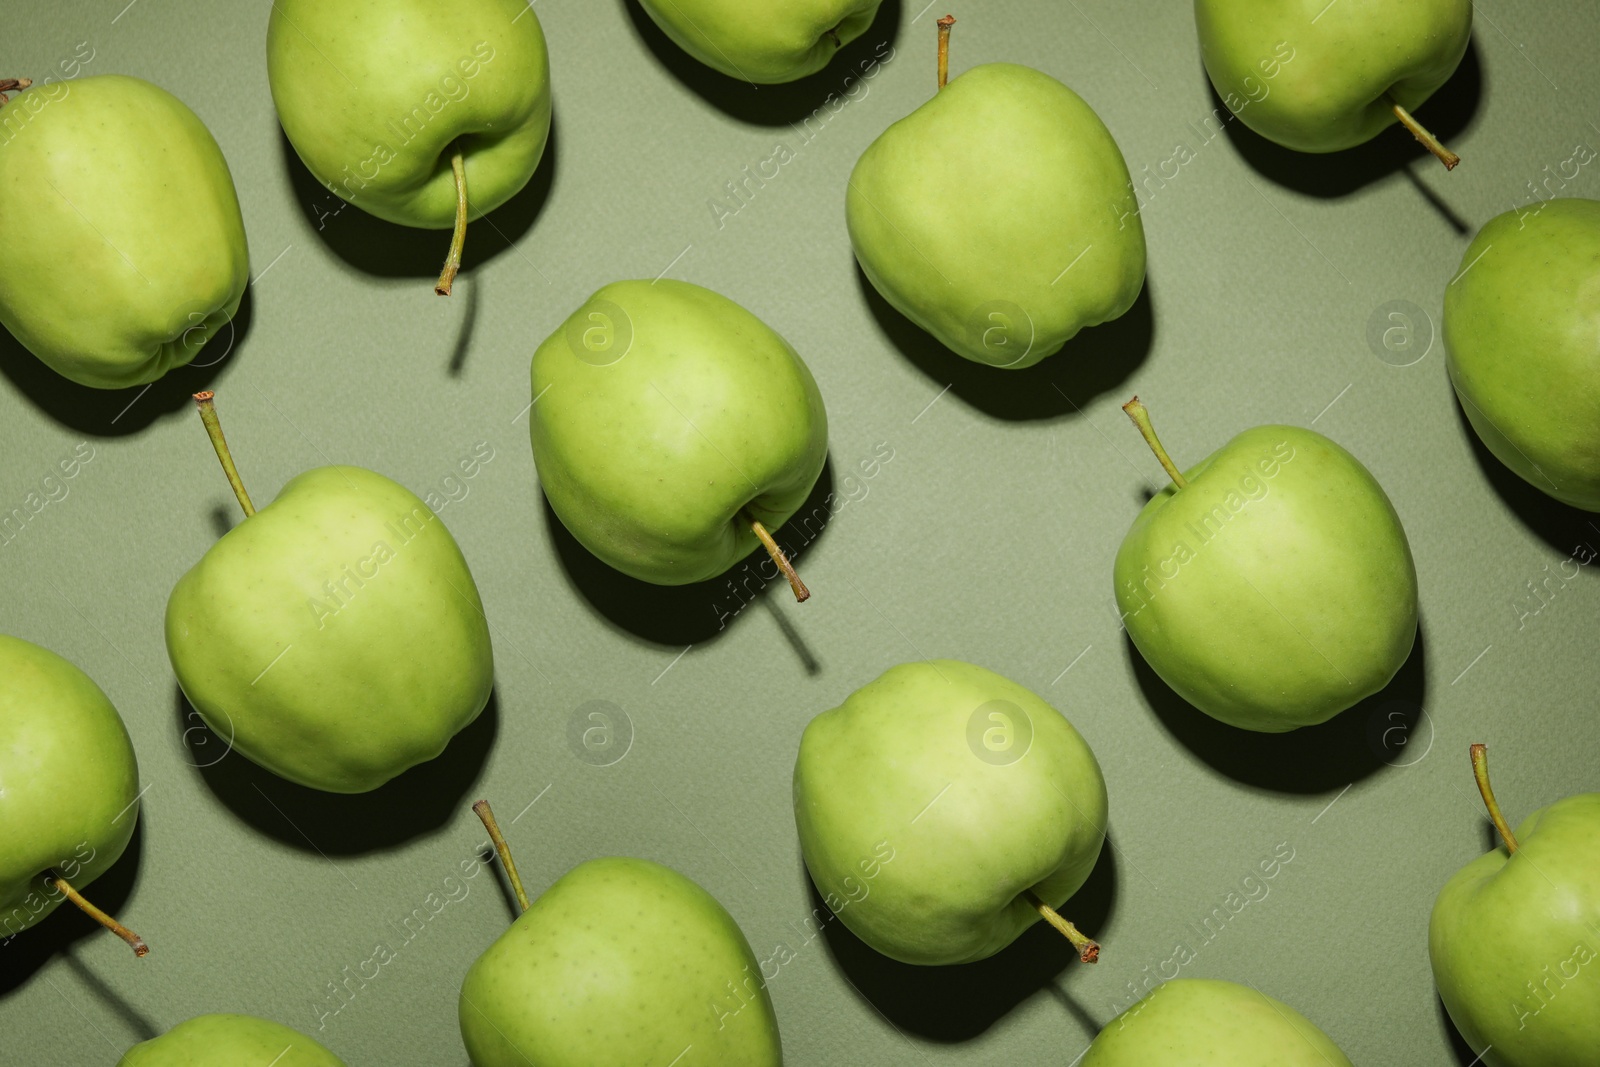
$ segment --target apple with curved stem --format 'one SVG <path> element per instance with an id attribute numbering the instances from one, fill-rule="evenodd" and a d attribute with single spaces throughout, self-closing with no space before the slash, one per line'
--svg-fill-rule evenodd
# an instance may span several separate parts
<path id="1" fill-rule="evenodd" d="M 826 459 L 828 418 L 812 374 L 791 346 L 757 317 L 724 296 L 690 283 L 663 279 L 616 282 L 597 291 L 539 346 L 531 361 L 530 437 L 540 484 L 557 517 L 583 546 L 610 566 L 643 581 L 677 586 L 713 578 L 762 545 L 802 602 L 811 595 L 770 533 L 792 517 L 813 489 Z"/>
<path id="2" fill-rule="evenodd" d="M 337 196 L 386 221 L 426 229 L 453 228 L 452 241 L 434 291 L 449 296 L 460 262 L 468 222 L 501 206 L 527 184 L 544 154 L 552 117 L 547 47 L 539 20 L 526 0 L 462 0 L 443 6 L 423 0 L 391 0 L 377 5 L 358 0 L 274 0 L 267 28 L 268 81 L 283 130 L 311 174 Z"/>
<path id="3" fill-rule="evenodd" d="M 47 366 L 76 383 L 111 390 L 146 384 L 187 363 L 233 318 L 250 279 L 247 241 L 234 184 L 221 150 L 203 123 L 181 100 L 149 82 L 119 74 L 33 85 L 25 77 L 0 80 L 6 135 L 0 145 L 0 261 L 11 265 L 0 273 L 0 323 Z M 7 104 L 6 92 L 27 89 Z"/>
<path id="4" fill-rule="evenodd" d="M 1262 732 L 1281 732 L 1321 723 L 1385 687 L 1409 657 L 1417 633 L 1417 576 L 1405 532 L 1384 490 L 1355 457 L 1326 437 L 1305 428 L 1269 425 L 1242 432 L 1187 472 L 1180 471 L 1157 438 L 1147 410 L 1136 396 L 1124 408 L 1172 481 L 1143 507 L 1118 550 L 1114 566 L 1115 595 L 1125 628 L 1140 654 L 1168 686 L 1201 711 L 1227 724 Z"/>
<path id="5" fill-rule="evenodd" d="M 1227 981 L 1203 979 L 1175 979 L 1166 981 L 1104 1027 L 1080 1062 L 1082 1067 L 1352 1067 L 1350 1061 L 1328 1036 L 1293 1008 L 1249 986 Z"/>
<path id="6" fill-rule="evenodd" d="M 590 860 L 568 871 L 531 904 L 487 800 L 472 806 L 487 828 L 522 910 L 516 921 L 472 964 L 462 984 L 458 1011 L 462 1036 L 474 1067 L 633 1067 L 645 1063 L 693 1067 L 780 1067 L 783 1058 L 777 1025 L 761 968 L 734 919 L 704 889 L 670 868 L 646 860 L 616 857 Z"/>
<path id="7" fill-rule="evenodd" d="M 787 83 L 822 70 L 838 50 L 864 33 L 876 17 L 881 0 L 794 0 L 778 5 L 754 6 L 739 0 L 641 0 L 641 5 L 655 24 L 677 45 L 700 62 L 730 77 L 755 84 Z"/>
<path id="8" fill-rule="evenodd" d="M 1132 307 L 1144 284 L 1146 260 L 1144 232 L 1125 161 L 1112 135 L 1090 106 L 1067 86 L 1036 69 L 1009 63 L 982 64 L 947 82 L 949 32 L 953 17 L 938 21 L 938 87 L 933 98 L 887 129 L 859 158 L 846 185 L 846 220 L 856 260 L 875 289 L 894 308 L 964 359 L 1011 369 L 1027 368 L 1061 349 L 1081 329 L 1118 318 Z"/>
<path id="9" fill-rule="evenodd" d="M 267 1067 L 345 1067 L 344 1062 L 316 1041 L 293 1029 L 262 1018 L 237 1014 L 208 1014 L 191 1018 L 158 1036 L 134 1045 L 118 1060 L 118 1067 L 241 1067 L 246 1064 Z"/>
<path id="10" fill-rule="evenodd" d="M 1471 0 L 1411 0 L 1402 6 L 1376 0 L 1195 0 L 1194 12 L 1203 61 L 1214 88 L 1231 112 L 1256 133 L 1293 150 L 1311 153 L 1335 152 L 1362 144 L 1398 121 L 1449 170 L 1461 161 L 1410 114 L 1452 77 L 1469 47 L 1473 10 Z"/>
<path id="11" fill-rule="evenodd" d="M 803 734 L 792 778 L 795 814 L 805 865 L 828 907 L 867 945 L 893 959 L 923 966 L 977 961 L 998 953 L 1042 917 L 1072 943 L 1083 963 L 1096 962 L 1101 947 L 1058 912 L 1091 874 L 1104 840 L 1108 804 L 1104 780 L 1090 747 L 1063 716 L 1031 691 L 985 668 L 955 661 L 938 660 L 897 665 L 851 695 L 843 705 L 814 717 Z"/>
<path id="12" fill-rule="evenodd" d="M 341 793 L 368 792 L 418 763 L 434 758 L 486 705 L 494 682 L 490 633 L 476 585 L 458 546 L 436 514 L 405 488 L 373 471 L 346 466 L 316 468 L 291 479 L 272 503 L 257 511 L 242 482 L 216 415 L 212 393 L 194 397 L 204 425 L 246 519 L 222 537 L 176 585 L 168 602 L 165 629 L 169 656 L 183 692 L 213 732 L 247 757 L 284 778 L 312 788 Z"/>
<path id="13" fill-rule="evenodd" d="M 1479 792 L 1503 844 L 1461 868 L 1440 891 L 1429 922 L 1429 955 L 1439 995 L 1458 1030 L 1488 1067 L 1591 1067 L 1600 1044 L 1600 792 L 1572 795 L 1531 814 L 1513 833 L 1490 786 L 1486 745 L 1473 743 L 1469 752 Z"/>
<path id="14" fill-rule="evenodd" d="M 15 637 L 0 634 L 0 825 L 7 827 L 0 844 L 0 943 L 35 925 L 66 899 L 128 943 L 141 958 L 150 951 L 143 939 L 93 904 L 80 892 L 112 866 L 124 852 L 138 820 L 140 792 L 137 760 L 123 721 L 103 691 L 81 669 L 47 649 Z"/>

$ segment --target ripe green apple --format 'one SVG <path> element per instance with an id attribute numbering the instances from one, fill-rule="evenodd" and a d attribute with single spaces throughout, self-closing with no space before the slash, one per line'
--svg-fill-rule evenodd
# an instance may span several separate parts
<path id="1" fill-rule="evenodd" d="M 761 535 L 785 522 L 804 501 L 819 476 L 826 458 L 827 422 L 823 401 L 809 370 L 789 344 L 747 310 L 715 292 L 689 283 L 665 280 L 616 282 L 599 290 L 539 346 L 532 359 L 531 444 L 541 486 L 555 513 L 578 541 L 608 565 L 641 580 L 663 585 L 688 584 L 717 576 L 755 549 Z"/>
<path id="2" fill-rule="evenodd" d="M 1263 137 L 1300 152 L 1328 153 L 1361 145 L 1398 120 L 1451 169 L 1458 161 L 1409 116 L 1452 76 L 1467 51 L 1472 23 L 1472 0 L 1410 0 L 1402 5 L 1376 0 L 1195 0 L 1194 11 L 1204 65 L 1217 94 L 1238 118 Z"/>
<path id="3" fill-rule="evenodd" d="M 1122 619 L 1135 646 L 1163 681 L 1202 712 L 1231 725 L 1260 732 L 1282 732 L 1322 722 L 1386 686 L 1411 653 L 1417 628 L 1418 582 L 1406 535 L 1386 494 L 1363 465 L 1337 444 L 1312 430 L 1270 424 L 1244 431 L 1182 475 L 1161 447 L 1136 396 L 1126 407 L 1173 479 L 1140 512 L 1118 550 L 1114 566 L 1115 594 Z"/>
<path id="4" fill-rule="evenodd" d="M 699 61 L 727 75 L 751 83 L 768 84 L 790 82 L 823 69 L 838 49 L 860 36 L 873 22 L 881 0 L 789 0 L 781 5 L 753 6 L 742 0 L 641 0 L 643 8 L 668 37 Z"/>
<path id="5" fill-rule="evenodd" d="M 233 181 L 219 147 L 200 119 L 176 97 L 145 81 L 119 74 L 36 85 L 0 108 L 0 262 L 18 266 L 0 271 L 0 322 L 26 348 L 61 375 L 86 386 L 110 389 L 146 384 L 191 361 L 209 338 L 232 319 L 249 281 L 247 242 Z"/>
<path id="6" fill-rule="evenodd" d="M 159 1036 L 131 1047 L 118 1062 L 118 1067 L 271 1067 L 345 1067 L 344 1063 L 319 1043 L 295 1030 L 261 1018 L 236 1014 L 209 1014 L 191 1018 Z"/>
<path id="7" fill-rule="evenodd" d="M 338 196 L 380 218 L 407 226 L 435 229 L 456 227 L 455 239 L 438 289 L 447 296 L 457 266 L 466 223 L 502 205 L 527 184 L 543 156 L 551 122 L 551 95 L 546 42 L 538 19 L 526 0 L 459 0 L 445 6 L 422 0 L 274 0 L 268 26 L 267 59 L 269 85 L 284 132 L 311 174 Z"/>
<path id="8" fill-rule="evenodd" d="M 54 880 L 60 878 L 79 891 L 109 869 L 124 852 L 138 820 L 140 787 L 136 758 L 126 728 L 110 700 L 84 672 L 57 654 L 15 637 L 0 635 L 0 828 L 0 943 L 45 918 L 65 899 Z"/>
<path id="9" fill-rule="evenodd" d="M 1201 979 L 1173 979 L 1162 984 L 1103 1028 L 1082 1060 L 1081 1067 L 1351 1067 L 1351 1062 L 1321 1030 L 1293 1008 L 1250 987 L 1226 981 Z"/>
<path id="10" fill-rule="evenodd" d="M 1144 233 L 1126 164 L 1109 131 L 1088 104 L 1063 84 L 1036 70 L 1005 62 L 975 67 L 953 80 L 924 105 L 888 128 L 861 156 L 847 182 L 846 220 L 856 259 L 883 299 L 950 349 L 969 360 L 1012 369 L 1027 367 L 1056 352 L 1081 329 L 1119 317 L 1133 305 L 1144 283 L 1146 258 Z"/>
<path id="11" fill-rule="evenodd" d="M 1087 743 L 1063 716 L 1031 691 L 982 667 L 946 659 L 898 665 L 811 721 L 803 735 L 792 780 L 795 812 L 804 861 L 823 899 L 851 931 L 876 951 L 906 963 L 932 965 L 972 962 L 997 954 L 1043 915 L 1077 944 L 1085 962 L 1092 962 L 1099 948 L 1055 913 L 1086 881 L 1101 851 L 1107 818 L 1107 794 L 1101 771 Z"/>
<path id="12" fill-rule="evenodd" d="M 1589 511 L 1600 511 L 1600 200 L 1562 198 L 1502 214 L 1485 225 L 1465 253 L 1457 276 L 1445 290 L 1443 327 L 1450 377 L 1471 424 L 1489 451 L 1524 480 L 1566 504 Z"/>
<path id="13" fill-rule="evenodd" d="M 1444 887 L 1434 904 L 1429 927 L 1430 960 L 1440 997 L 1458 1030 L 1489 1067 L 1593 1067 L 1600 1044 L 1600 792 L 1570 796 L 1532 814 L 1512 833 L 1489 788 L 1485 746 L 1473 745 L 1472 758 L 1479 785 L 1504 844 L 1459 869 Z"/>
<path id="14" fill-rule="evenodd" d="M 226 534 L 179 580 L 168 601 L 165 630 L 168 653 L 182 690 L 212 731 L 247 757 L 286 779 L 329 792 L 352 793 L 372 790 L 415 764 L 431 759 L 485 707 L 494 680 L 491 641 L 480 598 L 466 561 L 442 521 L 412 492 L 373 471 L 343 465 L 309 470 L 291 480 L 272 503 L 255 513 L 217 428 L 213 438 L 248 517 Z M 210 430 L 215 425 L 210 393 L 198 394 Z"/>

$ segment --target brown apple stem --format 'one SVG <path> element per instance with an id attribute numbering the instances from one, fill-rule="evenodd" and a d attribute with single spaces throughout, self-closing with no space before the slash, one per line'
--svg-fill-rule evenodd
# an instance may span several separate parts
<path id="1" fill-rule="evenodd" d="M 28 88 L 32 84 L 31 79 L 24 77 L 18 78 L 0 78 L 0 106 L 4 105 L 9 99 L 7 93 Z"/>
<path id="2" fill-rule="evenodd" d="M 443 296 L 450 296 L 453 282 L 460 268 L 468 219 L 468 204 L 464 163 L 459 144 L 452 153 L 451 162 L 457 194 L 457 208 L 453 236 L 447 257 L 435 287 L 436 294 Z"/>
<path id="3" fill-rule="evenodd" d="M 1135 396 L 1121 407 L 1129 416 L 1164 469 L 1178 489 L 1186 488 L 1187 482 L 1162 445 L 1154 430 L 1147 408 Z"/>
<path id="4" fill-rule="evenodd" d="M 831 41 L 836 49 L 842 47 L 842 42 L 837 32 L 838 27 L 836 26 L 827 30 L 824 35 Z"/>
<path id="5" fill-rule="evenodd" d="M 1386 93 L 1384 99 L 1390 106 L 1398 119 L 1426 149 L 1441 161 L 1448 171 L 1454 169 L 1461 161 L 1460 157 L 1447 148 L 1428 130 L 1424 127 L 1404 108 Z"/>
<path id="6" fill-rule="evenodd" d="M 1099 957 L 1100 945 L 1080 932 L 1072 923 L 1064 918 L 1030 889 L 1025 889 L 1022 894 L 1023 899 L 1031 906 L 1053 927 L 1067 938 L 1079 953 L 1080 961 L 1086 964 L 1096 963 Z"/>
<path id="7" fill-rule="evenodd" d="M 786 555 L 762 523 L 745 513 L 744 517 L 749 523 L 755 535 L 762 544 L 773 561 L 788 580 L 797 602 L 804 602 L 809 598 L 810 593 Z"/>
<path id="8" fill-rule="evenodd" d="M 484 799 L 474 803 L 473 810 L 478 816 L 487 830 L 516 896 L 522 911 L 529 909 L 530 903 L 517 871 L 508 846 L 501 832 L 488 801 Z"/>
<path id="9" fill-rule="evenodd" d="M 937 19 L 938 37 L 937 68 L 937 77 L 938 87 L 941 91 L 946 86 L 948 78 L 948 59 L 950 30 L 957 20 L 952 15 L 947 15 Z"/>
<path id="10" fill-rule="evenodd" d="M 1498 805 L 1490 784 L 1487 765 L 1487 746 L 1478 742 L 1469 746 L 1474 775 L 1478 788 L 1492 821 L 1506 845 L 1508 853 L 1514 854 L 1518 849 L 1518 844 Z"/>
<path id="11" fill-rule="evenodd" d="M 149 947 L 141 937 L 126 927 L 82 896 L 79 892 L 57 874 L 51 872 L 45 876 L 46 886 L 59 889 L 64 896 L 90 917 L 130 945 L 137 957 L 145 957 L 149 952 Z"/>
<path id="12" fill-rule="evenodd" d="M 214 392 L 204 391 L 193 395 L 203 423 L 227 478 L 247 518 L 255 514 L 256 510 L 243 484 L 235 465 L 221 427 L 214 403 Z"/>

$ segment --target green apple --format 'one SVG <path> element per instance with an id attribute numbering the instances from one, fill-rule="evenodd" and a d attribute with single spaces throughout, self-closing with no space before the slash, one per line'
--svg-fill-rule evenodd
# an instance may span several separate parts
<path id="1" fill-rule="evenodd" d="M 727 75 L 747 82 L 765 84 L 790 82 L 823 69 L 838 49 L 861 35 L 873 22 L 881 0 L 788 0 L 784 4 L 760 6 L 737 0 L 640 0 L 643 8 L 668 37 L 699 61 Z"/>
<path id="2" fill-rule="evenodd" d="M 590 860 L 569 870 L 530 905 L 486 801 L 474 806 L 487 825 L 524 911 L 470 967 L 460 989 L 459 1020 L 463 1041 L 475 1067 L 635 1067 L 645 1063 L 689 1067 L 780 1067 L 783 1058 L 776 1019 L 758 962 L 735 920 L 707 891 L 672 869 L 647 860 L 617 857 Z"/>
<path id="3" fill-rule="evenodd" d="M 1471 0 L 1410 0 L 1400 5 L 1384 0 L 1195 0 L 1194 9 L 1203 61 L 1216 92 L 1243 123 L 1269 140 L 1301 152 L 1328 153 L 1361 145 L 1398 120 L 1450 169 L 1460 162 L 1409 115 L 1449 79 L 1468 50 L 1473 10 Z"/>
<path id="4" fill-rule="evenodd" d="M 456 228 L 451 251 L 437 288 L 447 296 L 459 261 L 466 224 L 506 202 L 526 185 L 542 158 L 552 120 L 547 45 L 538 18 L 526 0 L 458 0 L 445 6 L 425 0 L 274 0 L 268 26 L 267 61 L 269 85 L 284 132 L 311 174 L 341 198 L 386 221 L 419 228 Z"/>
<path id="5" fill-rule="evenodd" d="M 214 417 L 211 393 L 196 397 L 247 518 L 218 541 L 177 583 L 167 605 L 165 632 L 169 656 L 183 692 L 213 732 L 258 764 L 291 781 L 330 792 L 353 793 L 372 790 L 415 764 L 434 758 L 486 705 L 493 682 L 491 640 L 478 591 L 459 548 L 440 519 L 410 491 L 373 471 L 343 465 L 311 469 L 290 480 L 272 503 L 257 512 L 245 493 Z"/>
<path id="6" fill-rule="evenodd" d="M 1080 1063 L 1082 1067 L 1351 1067 L 1351 1062 L 1321 1030 L 1293 1008 L 1246 985 L 1207 979 L 1176 979 L 1165 982 L 1103 1028 Z"/>
<path id="7" fill-rule="evenodd" d="M 1124 158 L 1107 128 L 1084 100 L 1058 81 L 1034 69 L 1005 62 L 974 67 L 939 90 L 932 99 L 887 129 L 859 158 L 847 183 L 846 220 L 856 259 L 873 286 L 893 307 L 956 353 L 972 361 L 1013 369 L 1027 367 L 1060 350 L 1080 329 L 1122 316 L 1137 299 L 1145 278 L 1146 250 L 1142 222 Z"/>
<path id="8" fill-rule="evenodd" d="M 126 729 L 111 701 L 86 674 L 64 658 L 24 640 L 0 634 L 0 825 L 6 829 L 0 836 L 0 944 L 45 918 L 65 899 L 83 900 L 77 893 L 111 867 L 124 852 L 138 820 L 140 789 L 136 757 Z M 84 908 L 144 955 L 144 943 L 97 909 Z"/>
<path id="9" fill-rule="evenodd" d="M 149 82 L 117 74 L 36 85 L 0 108 L 0 261 L 14 266 L 0 272 L 0 322 L 26 348 L 61 375 L 86 386 L 110 389 L 146 384 L 191 361 L 208 340 L 232 319 L 249 281 L 247 242 L 234 185 L 225 159 L 207 128 L 182 101 Z"/>
<path id="10" fill-rule="evenodd" d="M 793 776 L 794 807 L 804 862 L 825 902 L 852 932 L 873 949 L 904 963 L 932 965 L 972 962 L 998 953 L 1043 916 L 1072 940 L 1086 963 L 1094 961 L 1099 947 L 1055 913 L 1086 881 L 1103 847 L 1108 799 L 1102 773 L 1087 743 L 1063 716 L 1031 691 L 980 666 L 948 660 L 900 664 L 851 695 L 843 705 L 814 717 L 803 734 Z"/>
<path id="11" fill-rule="evenodd" d="M 689 283 L 665 280 L 615 282 L 597 291 L 537 348 L 532 360 L 531 442 L 539 480 L 553 510 L 574 537 L 605 563 L 636 578 L 662 585 L 688 584 L 717 576 L 764 542 L 782 568 L 788 566 L 766 533 L 784 523 L 805 500 L 823 469 L 827 446 L 827 421 L 822 399 L 812 375 L 791 346 L 750 312 L 715 292 Z M 801 600 L 804 587 L 787 571 Z"/>
<path id="12" fill-rule="evenodd" d="M 1467 864 L 1450 879 L 1435 901 L 1429 925 L 1429 950 L 1436 986 L 1453 1023 L 1488 1067 L 1593 1067 L 1600 1044 L 1600 793 L 1576 794 L 1529 815 L 1513 834 L 1490 789 L 1484 745 L 1472 745 L 1472 762 L 1482 795 L 1504 844 Z"/>
<path id="13" fill-rule="evenodd" d="M 1359 461 L 1336 443 L 1309 429 L 1268 424 L 1245 431 L 1182 474 L 1158 442 L 1137 396 L 1125 406 L 1173 480 L 1143 507 L 1118 550 L 1114 566 L 1115 597 L 1130 639 L 1162 680 L 1196 708 L 1227 724 L 1262 732 L 1282 732 L 1323 722 L 1386 686 L 1411 653 L 1417 629 L 1418 593 L 1415 566 L 1399 517 L 1379 484 Z"/>
<path id="14" fill-rule="evenodd" d="M 261 1018 L 236 1014 L 209 1014 L 191 1018 L 159 1036 L 131 1047 L 118 1062 L 118 1067 L 268 1067 L 344 1067 L 344 1063 L 319 1043 L 295 1030 Z"/>
<path id="15" fill-rule="evenodd" d="M 1443 327 L 1450 376 L 1470 423 L 1490 452 L 1522 478 L 1563 503 L 1589 511 L 1600 511 L 1600 200 L 1562 198 L 1502 214 L 1485 225 L 1465 253 L 1460 270 L 1445 292 Z"/>

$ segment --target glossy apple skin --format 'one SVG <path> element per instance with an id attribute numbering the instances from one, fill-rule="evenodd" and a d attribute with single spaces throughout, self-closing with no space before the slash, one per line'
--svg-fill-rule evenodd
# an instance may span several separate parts
<path id="1" fill-rule="evenodd" d="M 189 1019 L 159 1036 L 130 1047 L 118 1062 L 118 1067 L 247 1067 L 258 1064 L 265 1067 L 345 1067 L 345 1063 L 317 1042 L 295 1030 L 261 1018 L 235 1014 L 208 1014 Z"/>
<path id="2" fill-rule="evenodd" d="M 0 943 L 45 918 L 66 898 L 44 883 L 44 872 L 54 870 L 80 891 L 111 867 L 124 852 L 139 817 L 139 775 L 135 754 L 123 721 L 107 697 L 83 671 L 55 653 L 15 637 L 0 635 L 0 828 Z"/>
<path id="3" fill-rule="evenodd" d="M 1600 513 L 1600 200 L 1565 198 L 1500 215 L 1484 226 L 1463 257 L 1460 270 L 1445 291 L 1443 328 L 1450 376 L 1466 415 L 1483 443 L 1501 462 L 1535 487 L 1573 507 Z"/>
<path id="4" fill-rule="evenodd" d="M 218 738 L 277 775 L 313 788 L 342 793 L 366 792 L 439 753 L 486 705 L 494 679 L 491 641 L 479 594 L 465 560 L 442 521 L 414 494 L 381 475 L 357 467 L 324 467 L 305 472 L 290 481 L 272 503 L 225 534 L 177 584 L 168 602 L 165 629 L 169 656 L 183 692 Z"/>
<path id="5" fill-rule="evenodd" d="M 623 573 L 660 585 L 688 584 L 717 576 L 758 547 L 744 512 L 775 532 L 806 500 L 826 460 L 827 420 L 821 396 L 808 368 L 787 342 L 739 304 L 698 285 L 663 279 L 614 283 L 599 290 L 536 350 L 532 362 L 531 441 L 540 484 L 561 523 L 592 553 Z"/>
<path id="6" fill-rule="evenodd" d="M 856 258 L 873 286 L 890 304 L 957 354 L 976 362 L 1013 369 L 1025 368 L 1058 351 L 1080 329 L 1120 317 L 1132 306 L 1144 283 L 1146 256 L 1144 232 L 1125 161 L 1111 134 L 1088 104 L 1066 86 L 1033 68 L 994 62 L 965 71 L 910 115 L 891 126 L 862 154 L 849 178 L 845 216 Z"/>
<path id="7" fill-rule="evenodd" d="M 765 84 L 789 82 L 823 69 L 840 47 L 860 36 L 872 24 L 881 0 L 792 0 L 776 5 L 753 5 L 743 0 L 641 0 L 641 5 L 651 18 L 679 47 L 704 64 L 741 81 Z"/>
<path id="8" fill-rule="evenodd" d="M 1058 909 L 1085 883 L 1099 856 L 1106 826 L 1107 794 L 1101 771 L 1087 743 L 1063 716 L 1031 691 L 987 669 L 949 659 L 897 665 L 806 726 L 793 776 L 794 804 L 803 857 L 818 891 L 847 927 L 873 949 L 902 962 L 931 966 L 983 960 L 1004 948 L 1041 918 L 1019 895 L 1027 888 Z M 1032 735 L 1022 756 L 1009 763 L 981 759 L 970 740 L 975 716 L 983 728 L 1012 726 L 1008 742 L 1021 746 L 1022 731 L 1012 720 L 1025 721 Z M 997 702 L 1005 721 L 991 719 L 985 709 Z"/>
<path id="9" fill-rule="evenodd" d="M 1429 949 L 1436 985 L 1451 1019 L 1475 1052 L 1492 1045 L 1483 1058 L 1487 1067 L 1593 1067 L 1600 1045 L 1600 792 L 1571 796 L 1533 814 L 1514 831 L 1520 849 L 1510 856 L 1503 845 L 1469 863 L 1450 879 L 1436 900 L 1430 920 Z"/>
<path id="10" fill-rule="evenodd" d="M 268 26 L 267 51 L 269 85 L 283 130 L 308 170 L 335 194 L 381 219 L 412 227 L 442 229 L 454 226 L 457 198 L 451 163 L 452 145 L 462 140 L 470 218 L 477 218 L 506 202 L 526 185 L 542 159 L 552 118 L 547 46 L 536 14 L 524 0 L 462 0 L 445 5 L 419 0 L 274 0 Z"/>
<path id="11" fill-rule="evenodd" d="M 1273 142 L 1304 153 L 1329 153 L 1361 145 L 1398 121 L 1383 93 L 1413 113 L 1456 71 L 1470 43 L 1472 0 L 1408 0 L 1402 6 L 1383 0 L 1286 0 L 1195 0 L 1194 11 L 1204 64 L 1217 93 L 1245 125 Z"/>
<path id="12" fill-rule="evenodd" d="M 1104 1027 L 1083 1059 L 1080 1067 L 1351 1067 L 1351 1062 L 1328 1036 L 1293 1008 L 1252 988 L 1232 982 L 1202 979 L 1175 979 L 1164 983 Z"/>
<path id="13" fill-rule="evenodd" d="M 143 385 L 190 361 L 236 312 L 249 280 L 247 240 L 232 178 L 221 150 L 203 123 L 182 101 L 149 82 L 118 74 L 44 84 L 17 95 L 0 110 L 0 262 L 27 267 L 0 271 L 0 323 L 39 359 L 70 380 L 103 390 Z"/>
<path id="14" fill-rule="evenodd" d="M 736 921 L 707 891 L 672 869 L 647 860 L 615 857 L 586 861 L 557 879 L 471 967 L 462 985 L 459 1007 L 461 1034 L 474 1067 L 633 1067 L 645 1063 L 693 1067 L 779 1067 L 783 1061 L 777 1023 L 758 963 Z"/>
<path id="15" fill-rule="evenodd" d="M 1322 722 L 1385 687 L 1409 656 L 1416 635 L 1418 594 L 1415 566 L 1401 522 L 1381 487 L 1361 463 L 1333 441 L 1305 428 L 1269 425 L 1246 430 L 1186 473 L 1187 488 L 1180 491 L 1170 483 L 1145 504 L 1119 549 L 1114 567 L 1115 594 L 1128 634 L 1149 665 L 1179 695 L 1210 716 L 1243 729 L 1277 733 Z"/>

